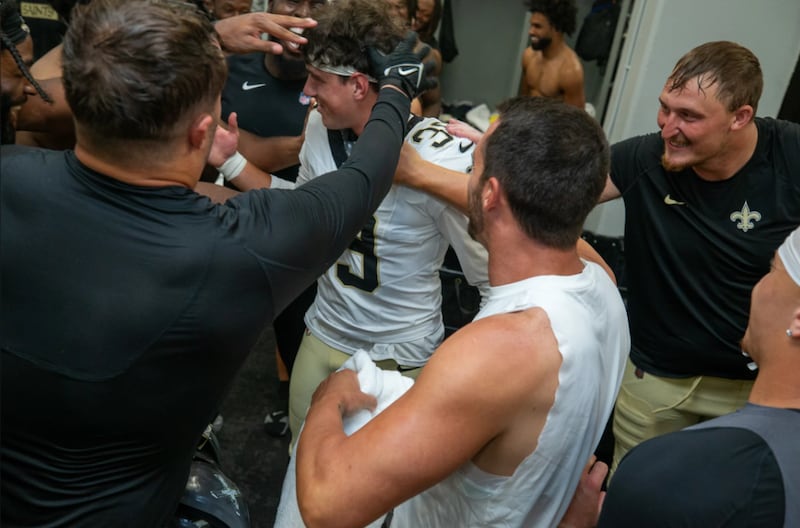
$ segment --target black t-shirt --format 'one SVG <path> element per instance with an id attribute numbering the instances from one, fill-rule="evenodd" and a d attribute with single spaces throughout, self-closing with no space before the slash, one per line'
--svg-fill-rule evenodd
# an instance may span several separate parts
<path id="1" fill-rule="evenodd" d="M 602 509 L 598 528 L 642 527 L 655 528 L 695 527 L 699 528 L 718 527 L 782 528 L 784 523 L 786 505 L 782 473 L 773 453 L 761 436 L 749 430 L 731 427 L 718 427 L 709 429 L 678 431 L 649 440 L 632 449 L 621 462 L 611 481 Z"/>
<path id="2" fill-rule="evenodd" d="M 265 53 L 253 53 L 244 55 L 231 55 L 228 59 L 228 77 L 222 95 L 222 118 L 227 122 L 230 112 L 237 112 L 238 127 L 260 137 L 300 136 L 311 99 L 303 93 L 305 80 L 283 80 L 273 77 L 264 65 Z M 274 172 L 276 176 L 292 181 L 296 181 L 299 164 Z"/>
<path id="3" fill-rule="evenodd" d="M 0 157 L 1 250 L 0 257 L 0 347 L 2 351 L 0 523 L 5 526 L 163 526 L 171 515 L 184 488 L 194 447 L 264 325 L 336 260 L 388 192 L 404 132 L 409 100 L 394 90 L 383 90 L 366 130 L 341 169 L 294 190 L 251 190 L 220 206 L 184 187 L 143 188 L 127 185 L 82 166 L 72 151 L 59 152 L 13 146 L 3 147 Z"/>
<path id="4" fill-rule="evenodd" d="M 658 134 L 635 137 L 612 146 L 611 179 L 622 194 L 625 205 L 625 249 L 628 304 L 632 342 L 631 359 L 636 365 L 653 374 L 670 377 L 705 375 L 747 380 L 755 376 L 746 366 L 749 360 L 741 354 L 739 344 L 747 324 L 752 286 L 768 271 L 773 253 L 789 233 L 800 224 L 800 125 L 788 122 L 757 118 L 758 144 L 752 157 L 738 173 L 728 180 L 717 182 L 703 181 L 690 168 L 679 172 L 665 172 L 660 163 L 664 143 Z"/>

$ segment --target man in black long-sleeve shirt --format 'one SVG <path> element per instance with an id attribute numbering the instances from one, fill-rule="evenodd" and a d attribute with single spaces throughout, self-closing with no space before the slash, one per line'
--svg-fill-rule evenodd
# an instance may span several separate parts
<path id="1" fill-rule="evenodd" d="M 164 526 L 183 491 L 195 445 L 264 325 L 337 258 L 388 192 L 404 134 L 409 100 L 419 86 L 401 75 L 409 61 L 419 61 L 404 42 L 392 53 L 374 60 L 383 88 L 365 132 L 341 170 L 292 192 L 266 190 L 246 193 L 218 206 L 193 191 L 212 142 L 226 65 L 212 26 L 183 2 L 96 0 L 75 12 L 64 44 L 64 85 L 76 122 L 76 151 L 54 152 L 13 146 L 2 149 L 1 343 L 2 351 L 1 524 L 19 526 Z M 271 229 L 279 217 L 281 229 Z"/>

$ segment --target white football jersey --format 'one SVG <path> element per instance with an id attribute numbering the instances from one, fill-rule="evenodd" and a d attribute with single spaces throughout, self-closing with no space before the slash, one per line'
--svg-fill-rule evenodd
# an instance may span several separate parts
<path id="1" fill-rule="evenodd" d="M 360 349 L 366 350 L 374 360 L 394 359 L 400 366 L 423 366 L 443 338 L 444 332 L 441 310 L 441 283 L 438 273 L 449 245 L 453 246 L 468 282 L 480 288 L 483 298 L 488 285 L 487 253 L 485 249 L 468 235 L 466 217 L 452 207 L 426 193 L 403 186 L 395 185 L 356 238 L 333 266 L 319 278 L 317 297 L 305 316 L 306 324 L 313 334 L 332 347 L 351 354 Z M 425 118 L 416 123 L 406 137 L 406 141 L 416 148 L 424 159 L 453 170 L 468 172 L 472 164 L 473 142 L 451 136 L 439 119 Z M 337 158 L 341 164 L 346 143 L 341 131 L 327 131 L 315 109 L 310 115 L 300 156 L 299 184 L 337 168 Z"/>

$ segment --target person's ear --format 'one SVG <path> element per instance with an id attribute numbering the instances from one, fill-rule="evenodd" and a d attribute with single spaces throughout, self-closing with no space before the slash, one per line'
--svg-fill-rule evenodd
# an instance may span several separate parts
<path id="1" fill-rule="evenodd" d="M 753 120 L 754 116 L 754 112 L 752 106 L 748 105 L 743 105 L 734 111 L 733 116 L 733 121 L 731 127 L 734 130 L 738 130 L 743 128 Z"/>
<path id="2" fill-rule="evenodd" d="M 200 114 L 192 124 L 189 131 L 189 140 L 190 146 L 194 149 L 205 149 L 208 143 L 212 141 L 216 127 L 216 120 L 209 114 Z"/>
<path id="3" fill-rule="evenodd" d="M 362 100 L 366 97 L 370 90 L 370 83 L 368 77 L 360 73 L 351 75 L 350 80 L 353 96 L 357 100 Z"/>
<path id="4" fill-rule="evenodd" d="M 795 311 L 789 326 L 787 330 L 787 336 L 795 341 L 795 342 L 800 343 L 800 306 Z"/>
<path id="5" fill-rule="evenodd" d="M 494 177 L 489 177 L 484 184 L 481 194 L 481 205 L 484 210 L 488 211 L 494 209 L 499 205 L 501 197 L 500 186 L 499 181 Z"/>

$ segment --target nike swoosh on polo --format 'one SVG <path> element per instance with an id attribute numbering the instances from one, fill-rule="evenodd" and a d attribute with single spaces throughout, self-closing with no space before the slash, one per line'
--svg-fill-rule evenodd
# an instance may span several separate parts
<path id="1" fill-rule="evenodd" d="M 266 83 L 253 84 L 249 84 L 249 83 L 250 82 L 246 81 L 242 84 L 242 90 L 247 91 L 265 86 L 266 86 Z"/>
<path id="2" fill-rule="evenodd" d="M 472 148 L 474 144 L 470 141 L 466 143 L 466 145 L 462 142 L 459 143 L 459 150 L 461 153 L 465 153 Z"/>
<path id="3" fill-rule="evenodd" d="M 667 205 L 674 206 L 672 205 L 677 206 L 686 205 L 686 202 L 684 202 L 678 201 L 672 198 L 671 198 L 670 194 L 667 194 L 664 198 L 664 203 Z"/>

